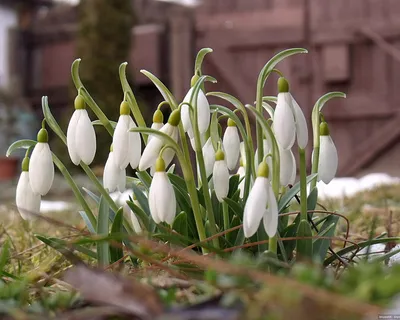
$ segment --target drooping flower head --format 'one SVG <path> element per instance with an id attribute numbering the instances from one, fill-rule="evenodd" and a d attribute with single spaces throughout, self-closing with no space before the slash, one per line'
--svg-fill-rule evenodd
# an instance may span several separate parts
<path id="1" fill-rule="evenodd" d="M 54 178 L 54 166 L 52 158 L 52 154 L 49 147 L 48 142 L 48 134 L 47 130 L 43 127 L 39 132 L 37 136 L 37 143 L 32 151 L 31 158 L 29 162 L 29 179 L 31 187 L 33 192 L 39 194 L 43 196 L 48 193 L 52 185 Z"/>
<path id="2" fill-rule="evenodd" d="M 215 155 L 215 161 L 213 171 L 213 182 L 216 195 L 219 202 L 223 202 L 227 196 L 229 191 L 229 171 L 225 159 L 225 154 L 220 148 Z"/>
<path id="3" fill-rule="evenodd" d="M 201 133 L 205 133 L 209 127 L 210 121 L 210 107 L 207 98 L 202 90 L 200 90 L 197 99 L 197 116 L 199 132 Z M 193 137 L 193 125 L 190 118 L 190 113 L 189 106 L 183 103 L 182 108 L 182 122 L 185 132 L 188 132 L 190 139 L 192 134 Z M 190 103 L 191 96 L 194 88 L 191 88 L 186 95 L 182 101 L 186 103 Z"/>
<path id="4" fill-rule="evenodd" d="M 330 135 L 330 131 L 326 122 L 321 122 L 320 127 L 320 150 L 318 170 L 318 180 L 322 180 L 327 185 L 335 176 L 337 171 L 338 165 L 338 157 L 337 150 L 333 141 Z"/>
<path id="5" fill-rule="evenodd" d="M 273 126 L 275 133 L 276 140 L 285 151 L 289 149 L 293 146 L 296 136 L 299 148 L 304 149 L 308 142 L 308 133 L 307 124 L 303 113 L 301 109 L 290 93 L 289 90 L 289 85 L 287 81 L 283 76 L 278 79 L 278 92 L 276 108 L 274 115 Z"/>
<path id="6" fill-rule="evenodd" d="M 139 170 L 142 171 L 147 169 L 154 165 L 157 159 L 162 148 L 164 147 L 166 143 L 163 138 L 158 136 L 154 136 L 148 143 L 144 150 L 141 158 L 139 164 Z M 179 110 L 174 110 L 171 114 L 169 118 L 168 123 L 163 126 L 159 131 L 171 137 L 174 141 L 178 141 L 178 125 L 180 121 L 180 114 Z M 167 166 L 172 160 L 176 152 L 171 148 L 169 148 L 163 152 L 163 158 Z"/>
<path id="7" fill-rule="evenodd" d="M 133 169 L 136 169 L 139 163 L 141 154 L 141 140 L 139 132 L 130 132 L 129 130 L 137 127 L 135 123 L 130 115 L 130 109 L 128 103 L 125 101 L 123 101 L 120 106 L 120 116 L 116 125 L 113 137 L 114 160 L 116 164 L 120 169 L 124 169 L 130 164 Z"/>
<path id="8" fill-rule="evenodd" d="M 155 169 L 156 171 L 152 180 L 149 191 L 149 195 L 148 199 L 150 212 L 153 219 L 157 224 L 161 222 L 165 222 L 170 225 L 172 225 L 175 217 L 176 211 L 176 202 L 175 193 L 173 188 L 171 184 L 165 171 L 165 162 L 162 157 L 158 157 L 156 161 Z M 163 151 L 166 152 L 167 150 Z"/>
<path id="9" fill-rule="evenodd" d="M 17 185 L 16 192 L 16 204 L 19 212 L 22 218 L 26 220 L 31 220 L 35 218 L 35 214 L 39 214 L 40 210 L 41 198 L 40 194 L 34 193 L 32 189 L 30 184 L 29 173 L 29 159 L 26 155 L 22 162 L 22 171 Z"/>
<path id="10" fill-rule="evenodd" d="M 159 130 L 163 127 L 164 123 L 164 116 L 161 110 L 159 109 L 158 109 L 154 112 L 153 117 L 153 122 L 150 129 Z M 153 138 L 153 135 L 149 135 L 148 140 L 149 143 L 152 138 Z"/>
<path id="11" fill-rule="evenodd" d="M 111 146 L 109 154 L 104 168 L 103 179 L 103 185 L 106 190 L 107 188 L 109 192 L 113 192 L 117 190 L 122 193 L 125 189 L 126 183 L 126 168 L 121 169 L 117 164 L 115 160 L 115 151 L 113 151 L 113 146 Z"/>
<path id="12" fill-rule="evenodd" d="M 215 151 L 212 142 L 211 137 L 209 137 L 207 141 L 204 145 L 202 149 L 203 154 L 204 158 L 205 169 L 207 177 L 208 177 L 213 173 L 213 169 L 215 161 Z"/>
<path id="13" fill-rule="evenodd" d="M 258 168 L 257 177 L 251 190 L 244 209 L 243 224 L 244 235 L 248 238 L 255 234 L 259 226 L 262 218 L 263 220 L 264 227 L 269 237 L 273 237 L 276 233 L 278 224 L 278 211 L 276 199 L 272 189 L 272 187 L 268 178 L 269 172 L 268 164 L 264 161 L 260 163 Z"/>
<path id="14" fill-rule="evenodd" d="M 223 139 L 223 145 L 226 155 L 226 159 L 227 165 L 229 170 L 233 170 L 236 166 L 239 159 L 240 153 L 240 139 L 236 125 L 233 120 L 229 118 L 227 122 L 227 127 L 224 134 Z"/>
<path id="15" fill-rule="evenodd" d="M 87 165 L 90 165 L 94 158 L 96 151 L 96 137 L 94 129 L 87 112 L 85 108 L 85 102 L 82 96 L 78 95 L 74 101 L 75 110 L 70 120 L 67 131 L 67 146 L 70 158 L 75 165 L 79 165 L 80 161 L 81 161 Z"/>

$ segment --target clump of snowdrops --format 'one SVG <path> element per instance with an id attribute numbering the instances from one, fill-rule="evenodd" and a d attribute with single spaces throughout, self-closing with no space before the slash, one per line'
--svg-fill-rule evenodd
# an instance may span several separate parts
<path id="1" fill-rule="evenodd" d="M 79 58 L 72 65 L 72 78 L 78 92 L 66 136 L 51 113 L 46 96 L 42 101 L 44 119 L 36 140 L 19 140 L 9 147 L 8 155 L 18 148 L 27 148 L 16 193 L 16 203 L 22 217 L 29 220 L 37 218 L 40 211 L 41 197 L 46 195 L 52 186 L 55 165 L 64 176 L 82 208 L 81 215 L 91 233 L 106 237 L 117 233 L 121 241 L 132 235 L 147 236 L 209 252 L 221 253 L 235 251 L 243 248 L 287 262 L 293 259 L 313 260 L 321 263 L 325 260 L 339 217 L 328 213 L 314 214 L 318 198 L 317 181 L 329 183 L 336 174 L 338 158 L 335 146 L 330 136 L 329 127 L 322 114 L 324 104 L 334 97 L 344 98 L 345 94 L 338 92 L 327 93 L 316 102 L 312 112 L 312 130 L 308 130 L 305 117 L 290 88 L 290 82 L 276 67 L 279 62 L 292 55 L 307 53 L 305 49 L 294 48 L 280 52 L 266 63 L 258 77 L 254 104 L 245 104 L 227 93 L 205 91 L 205 82 L 216 83 L 216 78 L 202 74 L 202 61 L 212 49 L 201 49 L 197 56 L 190 89 L 182 101 L 178 101 L 163 83 L 149 71 L 141 70 L 156 86 L 164 99 L 155 110 L 151 127 L 146 124 L 125 74 L 126 63 L 121 64 L 119 72 L 122 87 L 119 119 L 108 119 L 86 90 L 79 77 Z M 81 167 L 93 183 L 94 191 L 79 188 L 64 165 L 50 149 L 48 142 L 48 128 L 61 139 L 66 146 L 72 163 Z M 110 149 L 101 183 L 89 167 L 98 147 Z M 97 258 L 105 265 L 121 257 L 120 251 L 112 251 L 106 242 L 97 245 Z M 96 146 L 95 125 L 102 125 L 112 137 L 112 144 L 108 146 Z M 271 96 L 265 96 L 263 88 L 272 75 L 278 75 L 278 92 Z M 133 190 L 128 201 L 121 206 L 112 200 L 109 193 Z M 313 151 L 311 172 L 307 173 L 306 152 L 312 134 Z M 84 196 L 84 191 L 99 205 L 97 216 L 92 210 Z M 290 203 L 296 199 L 300 202 L 301 211 L 289 212 Z M 128 177 L 125 170 L 129 166 L 136 171 L 134 177 Z M 220 104 L 209 104 L 209 97 L 219 98 Z M 93 111 L 98 119 L 89 119 L 87 107 Z M 171 111 L 168 119 L 164 119 L 162 110 L 167 108 Z M 174 172 L 176 163 L 180 168 L 181 175 Z M 190 160 L 193 152 L 195 156 L 195 164 Z M 297 152 L 299 161 L 298 165 L 294 157 Z"/>

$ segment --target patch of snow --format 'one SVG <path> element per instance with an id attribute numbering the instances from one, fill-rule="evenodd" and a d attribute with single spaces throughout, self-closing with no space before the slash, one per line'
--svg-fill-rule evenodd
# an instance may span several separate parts
<path id="1" fill-rule="evenodd" d="M 71 208 L 72 206 L 72 204 L 64 201 L 56 201 L 42 200 L 41 202 L 40 211 L 41 213 L 45 213 L 61 211 L 65 211 Z"/>
<path id="2" fill-rule="evenodd" d="M 131 189 L 127 189 L 122 193 L 117 191 L 117 192 L 110 193 L 110 196 L 113 200 L 115 202 L 119 205 L 123 205 L 129 200 L 129 196 L 133 198 L 133 190 Z"/>
<path id="3" fill-rule="evenodd" d="M 321 181 L 317 183 L 319 197 L 323 199 L 330 198 L 341 198 L 351 196 L 361 191 L 365 191 L 378 186 L 390 184 L 395 184 L 400 183 L 400 178 L 392 177 L 387 174 L 381 173 L 376 173 L 372 174 L 369 174 L 359 179 L 353 178 L 335 178 L 328 184 L 326 184 Z"/>

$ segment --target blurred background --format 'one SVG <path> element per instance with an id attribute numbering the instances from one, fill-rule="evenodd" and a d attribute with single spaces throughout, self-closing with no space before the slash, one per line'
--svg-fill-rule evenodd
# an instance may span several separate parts
<path id="1" fill-rule="evenodd" d="M 278 67 L 290 81 L 292 93 L 308 117 L 316 100 L 327 91 L 339 90 L 347 93 L 348 99 L 332 101 L 324 112 L 339 151 L 339 176 L 360 176 L 373 172 L 381 172 L 400 177 L 400 147 L 398 140 L 400 133 L 400 115 L 398 111 L 400 100 L 400 2 L 396 0 L 339 0 L 331 1 L 309 0 L 94 0 L 69 1 L 41 0 L 0 0 L 0 175 L 2 180 L 16 177 L 19 171 L 18 158 L 4 158 L 9 143 L 21 138 L 34 138 L 41 120 L 41 96 L 47 95 L 53 112 L 64 130 L 73 111 L 73 100 L 76 94 L 71 82 L 70 67 L 74 59 L 82 57 L 81 74 L 83 82 L 96 101 L 111 119 L 116 120 L 122 95 L 118 77 L 118 67 L 121 62 L 128 61 L 129 77 L 150 126 L 152 114 L 161 98 L 157 90 L 139 71 L 144 68 L 156 75 L 181 99 L 189 88 L 196 52 L 203 47 L 211 47 L 215 51 L 205 59 L 204 72 L 217 78 L 218 84 L 208 86 L 208 90 L 222 90 L 234 95 L 245 103 L 253 103 L 255 96 L 255 86 L 259 71 L 272 55 L 283 49 L 294 47 L 306 47 L 310 54 L 291 57 Z M 265 94 L 276 94 L 276 77 L 272 76 L 266 86 Z M 108 147 L 97 155 L 96 164 L 103 164 L 108 151 Z M 109 147 L 110 138 L 99 128 L 100 141 Z M 66 153 L 66 148 L 59 146 L 55 140 L 53 150 Z M 70 160 L 66 156 L 65 163 L 70 166 Z"/>

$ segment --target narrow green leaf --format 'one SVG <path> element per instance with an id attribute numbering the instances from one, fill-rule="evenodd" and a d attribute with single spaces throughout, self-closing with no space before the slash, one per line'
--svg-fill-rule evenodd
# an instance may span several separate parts
<path id="1" fill-rule="evenodd" d="M 9 240 L 7 240 L 3 243 L 0 257 L 0 275 L 3 274 L 6 265 L 9 259 L 9 255 L 10 255 L 9 251 L 10 247 L 10 243 Z"/>
<path id="2" fill-rule="evenodd" d="M 182 211 L 175 217 L 172 228 L 181 235 L 185 237 L 188 237 L 188 226 L 187 222 L 188 220 L 186 212 Z"/>
<path id="3" fill-rule="evenodd" d="M 148 172 L 146 171 L 136 171 L 136 175 L 142 183 L 146 190 L 148 191 L 150 189 L 151 181 L 152 183 L 152 178 Z"/>
<path id="4" fill-rule="evenodd" d="M 168 89 L 158 78 L 148 71 L 144 70 L 140 70 L 140 72 L 150 79 L 157 88 L 163 97 L 165 101 L 167 101 L 170 105 L 172 109 L 176 109 L 178 106 L 176 101 L 174 97 L 170 91 Z"/>
<path id="5" fill-rule="evenodd" d="M 318 263 L 322 263 L 326 257 L 331 241 L 328 239 L 316 239 L 313 244 L 314 258 Z M 334 215 L 330 215 L 325 221 L 322 226 L 317 236 L 326 237 L 333 237 L 335 234 L 336 227 L 339 217 Z"/>
<path id="6" fill-rule="evenodd" d="M 116 233 L 122 233 L 123 231 L 123 208 L 121 207 L 117 212 L 115 216 L 114 221 L 111 228 L 111 232 L 110 235 L 112 235 Z M 123 257 L 123 254 L 122 241 L 117 241 L 115 242 L 119 245 L 111 245 L 110 248 L 110 255 L 111 263 L 113 263 L 119 260 Z"/>
<path id="7" fill-rule="evenodd" d="M 93 225 L 92 224 L 86 213 L 86 212 L 83 211 L 79 211 L 79 213 L 83 219 L 87 227 L 90 232 L 90 233 L 95 234 L 96 234 L 96 232 Z"/>
<path id="8" fill-rule="evenodd" d="M 152 230 L 152 227 L 150 225 L 152 221 L 151 217 L 148 215 L 139 207 L 134 203 L 131 201 L 127 201 L 128 206 L 129 206 L 132 211 L 136 216 L 140 222 L 141 226 L 143 226 L 146 231 L 148 231 Z"/>
<path id="9" fill-rule="evenodd" d="M 220 140 L 218 125 L 218 109 L 216 109 L 212 114 L 210 124 L 210 136 L 213 147 L 215 151 L 217 150 L 218 146 L 219 145 L 217 145 Z"/>
<path id="10" fill-rule="evenodd" d="M 70 256 L 65 252 L 71 252 L 71 250 L 75 250 L 84 254 L 94 259 L 97 259 L 97 254 L 93 251 L 89 249 L 78 244 L 70 243 L 66 242 L 65 240 L 53 237 L 47 237 L 40 235 L 35 235 L 37 239 L 38 239 L 47 245 L 51 247 L 62 254 L 68 258 Z"/>
<path id="11" fill-rule="evenodd" d="M 93 122 L 92 120 L 92 125 L 95 126 L 103 126 L 103 123 L 99 120 L 94 120 Z M 109 121 L 113 129 L 115 129 L 115 128 L 117 124 L 117 122 L 113 121 Z"/>
<path id="12" fill-rule="evenodd" d="M 210 48 L 202 48 L 198 53 L 195 60 L 194 74 L 199 73 L 200 73 L 201 76 L 201 68 L 204 58 L 208 53 L 212 53 L 214 51 Z"/>
<path id="13" fill-rule="evenodd" d="M 231 198 L 232 198 L 236 191 L 238 191 L 239 182 L 240 178 L 238 174 L 235 174 L 231 176 L 229 180 L 229 188 L 228 197 Z"/>
<path id="14" fill-rule="evenodd" d="M 314 188 L 308 196 L 307 199 L 307 210 L 310 211 L 315 210 L 317 204 L 318 196 L 318 189 L 316 188 Z"/>
<path id="15" fill-rule="evenodd" d="M 67 142 L 66 137 L 51 112 L 48 103 L 48 97 L 43 95 L 42 100 L 42 111 L 45 118 L 46 122 L 52 130 L 63 142 L 65 145 Z"/>
<path id="16" fill-rule="evenodd" d="M 141 209 L 148 215 L 146 216 L 150 216 L 150 212 L 149 208 L 148 199 L 143 192 L 138 186 L 132 185 L 133 192 L 140 205 Z"/>
<path id="17" fill-rule="evenodd" d="M 224 201 L 228 204 L 229 208 L 233 211 L 234 215 L 236 215 L 241 221 L 243 218 L 243 213 L 244 209 L 242 205 L 241 205 L 237 202 L 229 198 L 225 198 Z"/>
<path id="18" fill-rule="evenodd" d="M 19 140 L 11 144 L 8 149 L 6 153 L 6 156 L 9 157 L 15 150 L 20 149 L 27 149 L 32 146 L 36 145 L 37 142 L 33 140 L 25 139 L 21 140 Z"/>
<path id="19" fill-rule="evenodd" d="M 302 261 L 304 260 L 308 261 L 312 259 L 313 251 L 313 243 L 311 238 L 307 239 L 298 239 L 296 245 L 296 255 L 297 261 Z M 297 237 L 312 237 L 312 232 L 311 227 L 308 221 L 306 220 L 301 220 L 298 227 L 297 233 Z"/>
<path id="20" fill-rule="evenodd" d="M 100 200 L 99 209 L 97 228 L 97 234 L 101 236 L 102 235 L 108 235 L 109 231 L 109 216 L 110 208 L 108 202 L 101 196 Z M 106 241 L 102 241 L 97 243 L 97 249 L 98 263 L 100 267 L 108 266 L 110 262 L 109 249 L 109 243 Z"/>

